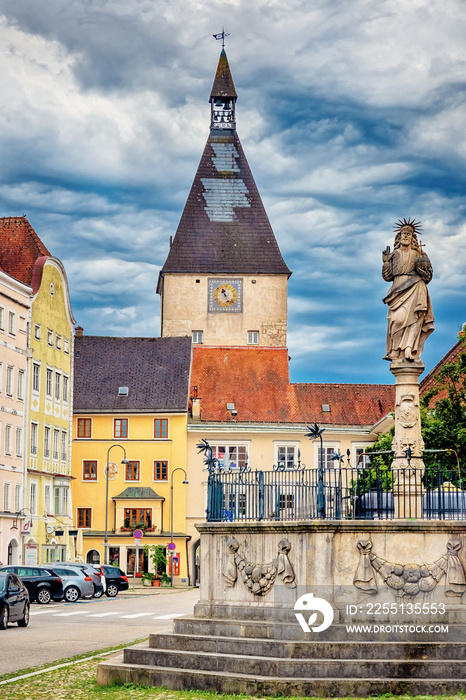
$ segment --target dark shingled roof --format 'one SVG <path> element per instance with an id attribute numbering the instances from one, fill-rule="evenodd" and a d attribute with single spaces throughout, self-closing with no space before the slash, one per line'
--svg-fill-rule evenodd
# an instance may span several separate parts
<path id="1" fill-rule="evenodd" d="M 118 495 L 113 497 L 115 499 L 144 499 L 161 500 L 165 500 L 165 498 L 156 493 L 151 487 L 127 487 L 123 492 Z"/>
<path id="2" fill-rule="evenodd" d="M 166 261 L 161 272 L 223 274 L 291 274 L 283 259 L 237 134 L 235 130 L 218 130 L 212 129 L 208 139 L 183 213 Z"/>
<path id="3" fill-rule="evenodd" d="M 225 50 L 223 49 L 220 55 L 219 61 L 212 89 L 210 97 L 211 99 L 215 97 L 236 98 L 237 96 L 230 70 Z"/>
<path id="4" fill-rule="evenodd" d="M 76 337 L 75 346 L 74 381 L 74 409 L 75 413 L 108 411 L 115 412 L 183 412 L 187 410 L 191 354 L 191 337 L 163 338 L 129 338 L 84 336 Z M 128 387 L 128 396 L 118 396 L 118 387 Z"/>
<path id="5" fill-rule="evenodd" d="M 27 220 L 25 216 L 20 217 L 6 217 L 0 218 L 0 265 L 3 270 L 13 277 L 22 282 L 31 285 L 35 265 L 38 258 L 45 256 L 51 256 L 51 254 Z"/>

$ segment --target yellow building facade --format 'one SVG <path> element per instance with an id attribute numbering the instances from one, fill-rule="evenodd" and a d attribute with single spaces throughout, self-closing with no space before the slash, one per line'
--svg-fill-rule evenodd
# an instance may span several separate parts
<path id="1" fill-rule="evenodd" d="M 160 545 L 168 558 L 170 541 L 174 542 L 174 582 L 186 583 L 188 579 L 188 536 L 186 532 L 186 511 L 187 485 L 183 483 L 187 469 L 187 410 L 191 347 L 190 338 L 103 338 L 83 336 L 76 338 L 75 358 L 75 409 L 73 423 L 73 489 L 74 519 L 79 532 L 80 554 L 85 562 L 116 564 L 130 575 L 154 571 L 154 563 L 144 548 Z M 137 548 L 133 533 L 140 529 L 143 535 Z"/>
<path id="2" fill-rule="evenodd" d="M 75 534 L 72 521 L 71 476 L 72 384 L 73 349 L 74 345 L 74 320 L 71 308 L 65 271 L 61 261 L 51 257 L 42 257 L 37 260 L 33 275 L 33 285 L 34 295 L 32 303 L 30 333 L 29 409 L 28 436 L 26 444 L 27 470 L 25 521 L 26 525 L 23 529 L 24 561 L 31 563 L 44 563 L 73 560 L 75 556 Z"/>

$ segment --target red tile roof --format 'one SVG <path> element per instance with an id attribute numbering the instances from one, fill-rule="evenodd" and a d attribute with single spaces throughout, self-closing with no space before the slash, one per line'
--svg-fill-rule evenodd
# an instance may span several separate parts
<path id="1" fill-rule="evenodd" d="M 2 217 L 0 221 L 0 265 L 2 269 L 15 278 L 31 286 L 35 264 L 39 257 L 51 256 L 51 254 L 36 233 L 25 217 Z"/>
<path id="2" fill-rule="evenodd" d="M 288 353 L 287 348 L 268 348 L 194 347 L 191 381 L 191 391 L 195 385 L 201 406 L 201 421 L 232 422 L 232 413 L 226 408 L 226 403 L 233 403 L 237 411 L 236 422 L 311 423 L 338 425 L 371 426 L 394 409 L 395 393 L 393 385 L 339 384 L 289 384 Z M 323 409 L 323 405 L 329 405 L 329 412 Z"/>
<path id="3" fill-rule="evenodd" d="M 446 364 L 457 361 L 461 352 L 465 352 L 466 350 L 462 343 L 458 341 L 423 379 L 420 384 L 420 397 L 424 396 L 426 392 L 439 385 L 435 378 L 442 367 Z M 447 390 L 443 389 L 434 397 L 430 403 L 432 407 L 438 400 L 447 396 Z"/>

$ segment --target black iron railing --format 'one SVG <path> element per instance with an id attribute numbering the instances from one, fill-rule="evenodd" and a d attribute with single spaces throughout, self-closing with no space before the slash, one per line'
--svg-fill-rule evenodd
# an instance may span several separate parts
<path id="1" fill-rule="evenodd" d="M 349 519 L 379 519 L 402 518 L 466 520 L 466 474 L 459 469 L 449 470 L 439 465 L 421 470 L 413 468 L 398 468 L 395 461 L 391 467 L 365 465 L 357 467 L 338 466 L 334 468 L 300 469 L 273 471 L 230 470 L 212 469 L 209 474 L 207 520 L 211 522 L 228 521 L 272 521 L 326 519 L 334 520 Z"/>

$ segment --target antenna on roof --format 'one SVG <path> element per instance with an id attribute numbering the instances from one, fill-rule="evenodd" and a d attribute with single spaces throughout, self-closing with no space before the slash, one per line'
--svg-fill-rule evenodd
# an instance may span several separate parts
<path id="1" fill-rule="evenodd" d="M 217 40 L 222 40 L 222 47 L 224 50 L 225 44 L 225 38 L 229 36 L 230 36 L 230 34 L 225 32 L 224 27 L 223 27 L 221 33 L 211 35 Z"/>

